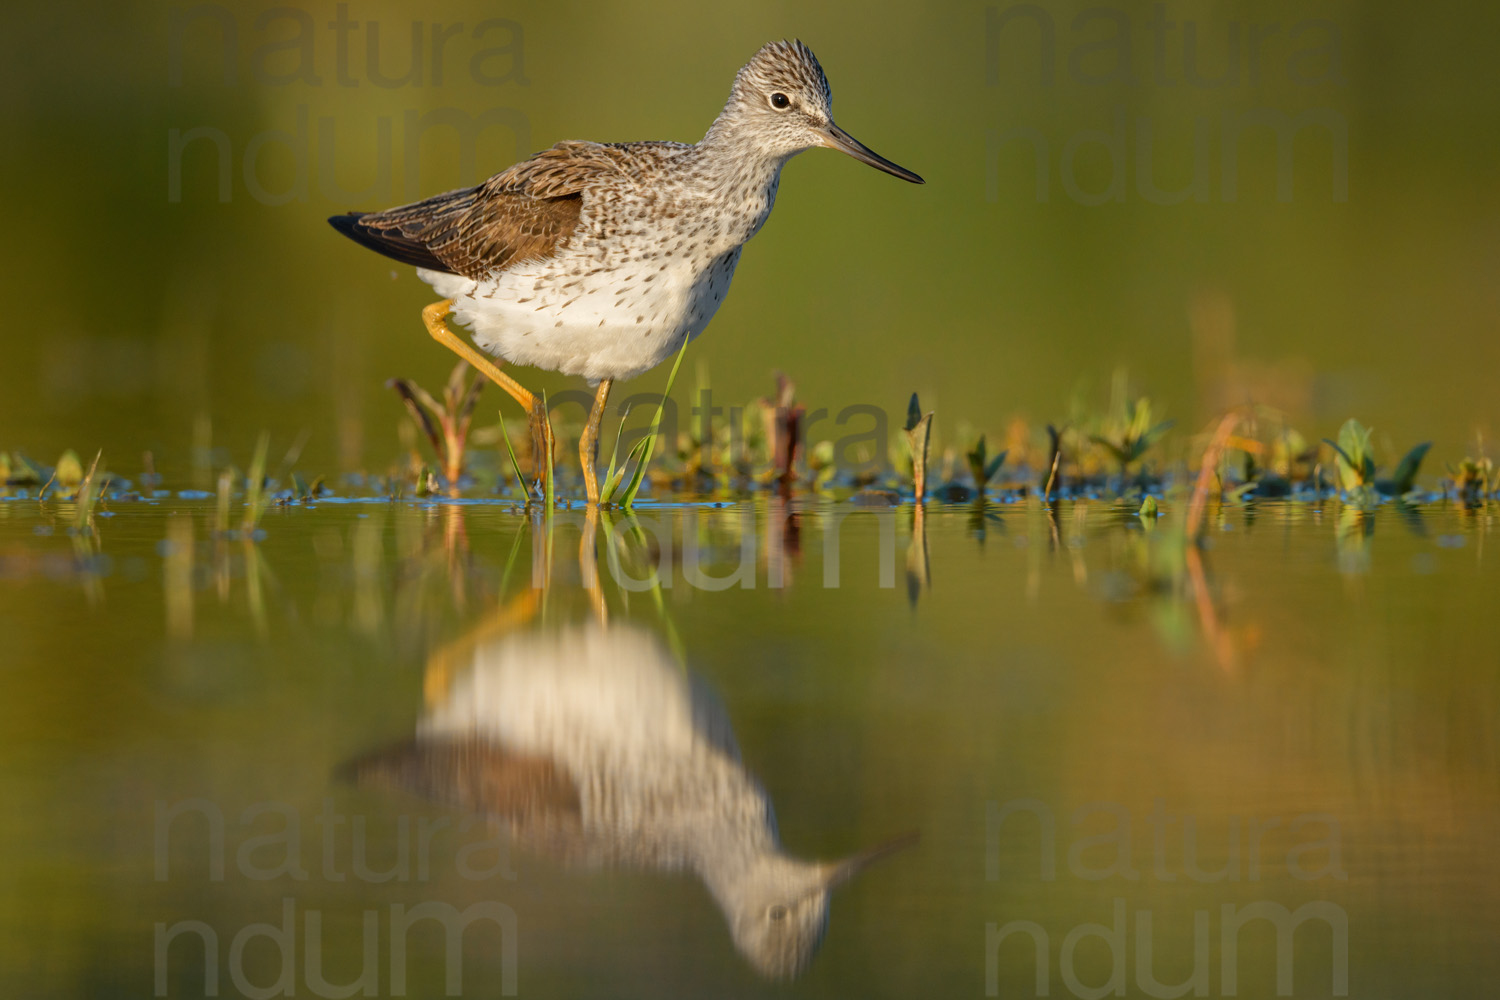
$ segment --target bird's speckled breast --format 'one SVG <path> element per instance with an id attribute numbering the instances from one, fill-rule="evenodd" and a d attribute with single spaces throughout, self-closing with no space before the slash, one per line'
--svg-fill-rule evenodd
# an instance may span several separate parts
<path id="1" fill-rule="evenodd" d="M 587 193 L 579 228 L 562 251 L 543 261 L 516 263 L 495 277 L 478 281 L 425 270 L 418 273 L 442 295 L 454 299 L 456 320 L 470 327 L 478 346 L 510 362 L 584 376 L 590 381 L 631 378 L 659 364 L 704 329 L 726 297 L 743 244 L 763 226 L 774 204 L 780 165 L 712 177 L 687 163 L 670 184 L 648 186 L 603 184 Z"/>

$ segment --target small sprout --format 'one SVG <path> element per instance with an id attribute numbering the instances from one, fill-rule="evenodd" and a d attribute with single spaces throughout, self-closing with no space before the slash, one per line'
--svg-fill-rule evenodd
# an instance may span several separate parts
<path id="1" fill-rule="evenodd" d="M 1413 448 L 1402 458 L 1390 479 L 1377 481 L 1376 486 L 1382 494 L 1401 496 L 1412 490 L 1422 462 L 1431 446 L 1431 442 L 1423 442 Z"/>
<path id="2" fill-rule="evenodd" d="M 85 473 L 78 455 L 70 448 L 60 457 L 52 477 L 59 486 L 70 492 L 74 490 L 82 483 Z"/>
<path id="3" fill-rule="evenodd" d="M 1053 424 L 1048 424 L 1046 428 L 1049 439 L 1049 455 L 1040 484 L 1042 488 L 1044 502 L 1050 499 L 1052 492 L 1060 467 L 1063 449 L 1062 444 L 1062 433 Z"/>
<path id="4" fill-rule="evenodd" d="M 813 474 L 813 484 L 815 488 L 820 489 L 826 488 L 833 478 L 837 471 L 835 463 L 835 446 L 833 441 L 823 440 L 814 446 L 809 457 L 809 467 Z"/>
<path id="5" fill-rule="evenodd" d="M 9 485 L 25 486 L 42 484 L 49 478 L 42 474 L 42 469 L 20 452 L 16 452 L 11 457 L 8 475 Z"/>
<path id="6" fill-rule="evenodd" d="M 1138 511 L 1138 516 L 1144 520 L 1153 520 L 1160 516 L 1157 502 L 1154 496 L 1148 494 L 1144 497 Z"/>
<path id="7" fill-rule="evenodd" d="M 1175 423 L 1170 420 L 1152 424 L 1152 407 L 1149 399 L 1143 397 L 1126 405 L 1123 412 L 1110 421 L 1114 427 L 1111 433 L 1106 435 L 1090 435 L 1090 440 L 1107 450 L 1119 463 L 1121 474 L 1125 475 L 1131 465 L 1140 460 Z"/>
<path id="8" fill-rule="evenodd" d="M 782 483 L 790 483 L 795 477 L 796 461 L 802 450 L 802 423 L 806 413 L 806 407 L 795 401 L 795 383 L 783 373 L 778 372 L 776 377 L 777 387 L 775 400 L 760 399 L 767 441 L 771 448 L 775 478 Z"/>
<path id="9" fill-rule="evenodd" d="M 1466 502 L 1472 503 L 1490 495 L 1494 491 L 1496 480 L 1496 469 L 1493 460 L 1482 456 L 1477 459 L 1465 457 L 1456 468 L 1450 466 L 1449 471 L 1453 481 L 1455 492 Z"/>
<path id="10" fill-rule="evenodd" d="M 305 482 L 300 475 L 294 472 L 291 476 L 292 487 L 290 499 L 295 502 L 309 503 L 319 497 L 323 484 L 323 477 L 319 477 L 310 485 Z"/>
<path id="11" fill-rule="evenodd" d="M 682 355 L 687 354 L 687 337 L 682 337 L 682 346 L 676 352 L 676 359 L 666 377 L 666 388 L 661 389 L 661 402 L 657 402 L 657 411 L 651 419 L 651 429 L 630 450 L 626 465 L 631 462 L 637 463 L 619 498 L 618 504 L 625 508 L 633 507 L 640 492 L 640 486 L 646 478 L 646 468 L 651 462 L 651 455 L 661 431 L 661 415 L 666 407 L 666 401 L 672 392 L 672 382 L 676 382 L 676 369 L 682 365 Z M 615 471 L 615 460 L 610 456 L 609 470 L 604 476 L 604 488 L 598 492 L 598 500 L 601 506 L 615 502 L 615 495 L 625 475 L 625 465 Z M 625 427 L 625 418 L 631 413 L 627 411 L 619 420 L 619 429 L 615 433 L 615 451 L 619 449 L 619 435 Z"/>
<path id="12" fill-rule="evenodd" d="M 90 529 L 94 510 L 108 482 L 100 483 L 99 478 L 99 466 L 102 455 L 102 449 L 96 455 L 87 473 L 79 484 L 76 499 L 74 531 L 80 534 L 84 533 Z"/>
<path id="13" fill-rule="evenodd" d="M 427 438 L 442 469 L 449 489 L 456 492 L 464 467 L 472 414 L 485 381 L 477 373 L 466 379 L 469 368 L 467 362 L 461 361 L 452 370 L 440 402 L 411 380 L 400 378 L 389 379 L 385 384 L 399 394 L 414 424 Z"/>
<path id="14" fill-rule="evenodd" d="M 252 537 L 259 520 L 264 511 L 267 501 L 265 474 L 267 455 L 269 444 L 269 432 L 262 431 L 250 467 L 246 483 L 245 514 L 241 529 L 246 537 Z"/>
<path id="15" fill-rule="evenodd" d="M 622 481 L 626 470 L 624 465 L 618 465 L 618 456 L 619 444 L 621 435 L 617 432 L 609 463 L 600 492 L 600 505 L 607 504 L 612 500 Z M 630 409 L 627 405 L 622 415 L 621 424 L 622 431 Z"/>
<path id="16" fill-rule="evenodd" d="M 1368 488 L 1373 487 L 1375 469 L 1370 439 L 1371 431 L 1352 418 L 1341 427 L 1337 442 L 1327 438 L 1323 439 L 1337 454 L 1337 471 L 1340 487 L 1346 493 L 1368 492 Z"/>
<path id="17" fill-rule="evenodd" d="M 926 487 L 926 470 L 930 439 L 931 425 L 934 413 L 930 412 L 923 415 L 917 394 L 913 393 L 909 405 L 905 429 L 912 459 L 914 494 L 917 503 L 922 503 L 925 497 Z"/>
<path id="18" fill-rule="evenodd" d="M 985 435 L 981 435 L 973 449 L 965 455 L 977 491 L 982 494 L 988 484 L 995 476 L 1003 465 L 1008 454 L 1008 450 L 1002 451 L 992 459 L 988 459 Z"/>
<path id="19" fill-rule="evenodd" d="M 226 468 L 222 470 L 217 481 L 216 502 L 216 516 L 215 527 L 217 536 L 226 536 L 230 531 L 229 522 L 232 485 L 234 476 L 231 470 Z"/>
<path id="20" fill-rule="evenodd" d="M 1270 461 L 1271 469 L 1284 480 L 1292 481 L 1309 476 L 1313 467 L 1317 462 L 1318 450 L 1316 445 L 1309 445 L 1301 433 L 1291 428 L 1284 428 L 1272 443 Z"/>
<path id="21" fill-rule="evenodd" d="M 507 429 L 505 425 L 505 419 L 502 412 L 499 416 L 500 426 L 500 437 L 506 448 L 517 483 L 527 494 L 529 504 L 531 497 L 531 493 L 519 463 Z"/>

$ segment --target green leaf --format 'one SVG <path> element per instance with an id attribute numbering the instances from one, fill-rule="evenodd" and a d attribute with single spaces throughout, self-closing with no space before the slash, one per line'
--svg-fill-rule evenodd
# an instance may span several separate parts
<path id="1" fill-rule="evenodd" d="M 1167 420 L 1157 424 L 1144 434 L 1140 439 L 1144 444 L 1141 450 L 1142 454 L 1148 448 L 1153 445 L 1169 430 L 1175 425 L 1175 420 Z"/>
<path id="2" fill-rule="evenodd" d="M 1337 442 L 1324 439 L 1336 452 L 1340 461 L 1337 469 L 1341 489 L 1350 492 L 1372 483 L 1375 469 L 1371 452 L 1370 439 L 1371 431 L 1352 418 L 1341 427 Z"/>
<path id="3" fill-rule="evenodd" d="M 1431 442 L 1423 442 L 1413 448 L 1402 458 L 1393 475 L 1393 480 L 1397 493 L 1402 494 L 1410 491 L 1413 487 L 1422 462 L 1431 446 Z"/>
<path id="4" fill-rule="evenodd" d="M 907 418 L 904 428 L 908 433 L 915 429 L 922 419 L 922 412 L 918 398 L 918 394 L 914 392 L 911 397 L 909 404 Z"/>
<path id="5" fill-rule="evenodd" d="M 68 449 L 58 460 L 53 477 L 60 486 L 71 488 L 78 486 L 84 478 L 84 471 L 80 459 L 75 451 Z"/>
<path id="6" fill-rule="evenodd" d="M 42 469 L 21 452 L 15 452 L 12 457 L 13 465 L 11 472 L 11 482 L 16 485 L 40 485 L 45 482 L 47 477 L 42 476 Z"/>
<path id="7" fill-rule="evenodd" d="M 1008 455 L 1008 450 L 1001 452 L 993 458 L 985 468 L 984 474 L 986 482 L 992 481 L 1003 465 Z"/>
<path id="8" fill-rule="evenodd" d="M 1090 435 L 1089 437 L 1092 442 L 1106 449 L 1123 465 L 1134 459 L 1132 452 L 1125 449 L 1113 442 L 1099 435 Z"/>
<path id="9" fill-rule="evenodd" d="M 988 477 L 985 472 L 987 452 L 986 436 L 981 435 L 973 449 L 965 455 L 976 489 L 982 490 L 986 484 Z"/>

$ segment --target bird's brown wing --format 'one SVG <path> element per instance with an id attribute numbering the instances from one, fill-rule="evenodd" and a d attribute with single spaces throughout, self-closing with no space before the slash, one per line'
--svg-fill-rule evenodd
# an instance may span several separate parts
<path id="1" fill-rule="evenodd" d="M 629 174 L 635 163 L 625 146 L 585 142 L 562 142 L 512 167 L 476 187 L 452 191 L 416 203 L 373 213 L 351 213 L 330 218 L 333 227 L 370 249 L 417 267 L 457 274 L 477 280 L 521 260 L 544 260 L 565 246 L 577 228 L 587 188 L 604 174 Z"/>
<path id="2" fill-rule="evenodd" d="M 411 740 L 363 756 L 341 767 L 342 775 L 359 785 L 392 788 L 465 812 L 511 821 L 523 827 L 541 824 L 550 827 L 576 825 L 580 810 L 579 792 L 573 780 L 550 759 L 512 752 L 499 745 L 472 738 Z"/>

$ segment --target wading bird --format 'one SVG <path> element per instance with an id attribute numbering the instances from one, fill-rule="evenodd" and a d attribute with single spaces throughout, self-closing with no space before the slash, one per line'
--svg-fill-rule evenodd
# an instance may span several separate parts
<path id="1" fill-rule="evenodd" d="M 724 300 L 744 244 L 765 224 L 774 203 L 782 167 L 791 157 L 812 147 L 830 147 L 907 181 L 922 183 L 922 178 L 874 153 L 833 123 L 830 86 L 817 59 L 799 40 L 768 43 L 736 74 L 727 104 L 702 139 L 694 144 L 659 141 L 618 143 L 562 141 L 480 184 L 381 212 L 338 215 L 328 220 L 337 230 L 369 248 L 410 265 L 443 299 L 422 310 L 427 331 L 511 395 L 528 413 L 537 457 L 553 447 L 545 404 L 447 326 L 448 315 L 469 328 L 479 349 L 504 361 L 583 376 L 597 391 L 579 446 L 588 501 L 598 502 L 596 473 L 599 428 L 612 384 L 652 369 L 703 330 Z"/>
<path id="2" fill-rule="evenodd" d="M 917 841 L 915 832 L 833 863 L 792 858 L 780 845 L 772 805 L 762 786 L 743 766 L 727 714 L 709 688 L 682 668 L 658 640 L 637 628 L 598 625 L 496 635 L 511 624 L 501 618 L 498 629 L 479 628 L 474 635 L 436 653 L 427 668 L 427 707 L 414 738 L 351 762 L 344 773 L 364 786 L 392 787 L 481 816 L 509 832 L 515 843 L 574 867 L 626 866 L 691 872 L 701 879 L 724 914 L 736 947 L 762 975 L 789 979 L 807 967 L 825 934 L 831 892 L 875 861 Z"/>

